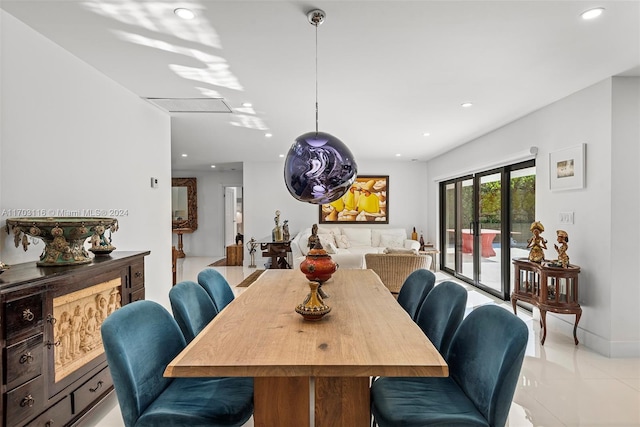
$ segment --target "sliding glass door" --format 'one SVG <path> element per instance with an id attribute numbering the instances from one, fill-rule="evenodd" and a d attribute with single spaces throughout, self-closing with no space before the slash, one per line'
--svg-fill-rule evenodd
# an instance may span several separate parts
<path id="1" fill-rule="evenodd" d="M 517 250 L 521 244 L 521 240 L 514 240 L 512 236 L 522 236 L 523 224 L 535 215 L 535 165 L 531 161 L 458 178 L 441 183 L 440 191 L 441 221 L 441 269 L 475 286 L 506 300 L 510 290 L 511 252 L 512 246 Z"/>

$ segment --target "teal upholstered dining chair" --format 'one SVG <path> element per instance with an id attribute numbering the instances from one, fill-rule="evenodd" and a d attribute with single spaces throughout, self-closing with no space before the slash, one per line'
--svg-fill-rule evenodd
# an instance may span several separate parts
<path id="1" fill-rule="evenodd" d="M 416 316 L 416 322 L 445 359 L 446 361 L 449 343 L 464 317 L 468 293 L 464 287 L 451 281 L 446 281 L 437 285 L 426 297 Z"/>
<path id="2" fill-rule="evenodd" d="M 436 277 L 434 273 L 426 269 L 417 269 L 408 276 L 404 282 L 398 294 L 397 301 L 407 312 L 411 318 L 415 320 L 419 309 L 424 301 L 429 292 L 433 289 Z"/>
<path id="3" fill-rule="evenodd" d="M 222 274 L 213 268 L 208 268 L 203 270 L 198 274 L 197 279 L 198 283 L 202 286 L 209 295 L 215 305 L 218 312 L 219 312 L 234 299 L 234 294 L 229 284 Z"/>
<path id="4" fill-rule="evenodd" d="M 528 338 L 528 331 L 525 323 L 507 310 L 496 305 L 487 305 L 475 309 L 462 322 L 451 342 L 448 361 L 450 377 L 435 377 L 403 378 L 383 377 L 374 382 L 371 389 L 371 407 L 374 421 L 379 427 L 402 426 L 482 426 L 501 427 L 505 425 L 522 365 Z"/>
<path id="5" fill-rule="evenodd" d="M 142 300 L 126 305 L 109 316 L 100 327 L 106 355 L 123 419 L 126 427 L 187 426 L 191 427 L 206 426 L 243 426 L 253 413 L 253 378 L 164 378 L 163 374 L 166 367 L 187 344 L 176 322 L 167 310 L 155 302 Z"/>
<path id="6" fill-rule="evenodd" d="M 217 315 L 218 311 L 209 296 L 203 288 L 195 282 L 189 281 L 183 281 L 172 287 L 169 293 L 170 302 L 174 317 L 182 332 L 187 343 L 191 342 L 200 331 Z"/>

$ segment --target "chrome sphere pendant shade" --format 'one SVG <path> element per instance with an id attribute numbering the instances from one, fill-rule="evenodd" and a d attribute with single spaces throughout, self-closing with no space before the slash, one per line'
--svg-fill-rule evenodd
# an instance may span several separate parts
<path id="1" fill-rule="evenodd" d="M 357 173 L 357 164 L 349 148 L 339 139 L 328 133 L 318 131 L 317 71 L 317 27 L 324 21 L 325 13 L 320 10 L 313 10 L 307 14 L 310 23 L 316 27 L 316 130 L 297 137 L 286 156 L 284 170 L 284 178 L 288 190 L 293 197 L 300 201 L 316 204 L 324 204 L 333 202 L 343 196 L 349 189 L 355 180 Z"/>

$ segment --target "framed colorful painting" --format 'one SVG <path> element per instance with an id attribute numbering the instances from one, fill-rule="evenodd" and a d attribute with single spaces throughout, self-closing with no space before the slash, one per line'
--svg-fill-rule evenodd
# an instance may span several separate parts
<path id="1" fill-rule="evenodd" d="M 347 193 L 337 200 L 329 204 L 320 205 L 319 210 L 319 223 L 323 224 L 334 223 L 350 224 L 361 223 L 372 223 L 389 224 L 389 218 L 388 197 L 389 175 L 359 175 Z"/>

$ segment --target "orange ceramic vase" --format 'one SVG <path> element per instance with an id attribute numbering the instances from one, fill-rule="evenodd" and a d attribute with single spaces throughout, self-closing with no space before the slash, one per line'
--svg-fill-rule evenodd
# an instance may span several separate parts
<path id="1" fill-rule="evenodd" d="M 301 271 L 304 273 L 308 280 L 322 283 L 327 281 L 337 269 L 337 265 L 318 241 L 311 250 L 310 249 L 304 261 L 301 262 L 300 267 Z"/>

